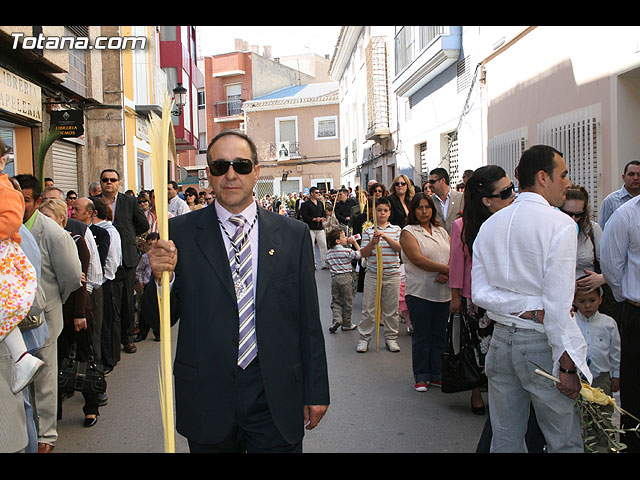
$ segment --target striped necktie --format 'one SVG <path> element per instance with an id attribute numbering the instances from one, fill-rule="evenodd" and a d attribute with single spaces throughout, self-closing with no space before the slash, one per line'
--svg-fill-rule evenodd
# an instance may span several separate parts
<path id="1" fill-rule="evenodd" d="M 244 227 L 245 221 L 242 216 L 233 216 L 229 219 L 237 228 L 231 240 L 231 246 L 229 254 L 229 260 L 237 297 L 239 318 L 239 341 L 238 364 L 243 370 L 257 356 L 257 348 L 255 326 L 254 303 L 253 283 L 251 250 L 249 238 L 244 236 Z"/>

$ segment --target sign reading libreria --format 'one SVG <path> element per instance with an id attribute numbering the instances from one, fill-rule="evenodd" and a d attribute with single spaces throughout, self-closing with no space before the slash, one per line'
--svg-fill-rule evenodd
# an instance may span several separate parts
<path id="1" fill-rule="evenodd" d="M 24 79 L 17 75 L 0 67 L 0 108 L 8 112 L 41 122 L 42 120 L 42 109 L 41 88 L 37 85 Z"/>

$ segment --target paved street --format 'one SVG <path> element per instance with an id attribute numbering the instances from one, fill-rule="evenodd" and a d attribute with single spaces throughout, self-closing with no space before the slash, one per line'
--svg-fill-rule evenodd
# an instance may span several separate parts
<path id="1" fill-rule="evenodd" d="M 436 387 L 422 394 L 414 391 L 411 367 L 411 337 L 407 335 L 403 323 L 399 340 L 402 352 L 392 353 L 384 349 L 382 337 L 379 351 L 375 352 L 375 338 L 366 354 L 355 353 L 358 331 L 329 333 L 330 317 L 330 273 L 318 270 L 316 274 L 328 358 L 331 394 L 331 405 L 324 419 L 317 428 L 307 433 L 303 450 L 308 453 L 417 453 L 469 453 L 474 451 L 486 417 L 474 416 L 470 410 L 470 393 L 444 394 Z M 59 422 L 59 438 L 54 453 L 90 452 L 121 453 L 160 453 L 164 451 L 158 388 L 158 378 L 160 345 L 151 334 L 146 340 L 137 344 L 138 352 L 132 355 L 122 354 L 122 360 L 108 379 L 109 405 L 100 408 L 99 422 L 92 428 L 83 428 L 82 396 L 78 394 L 63 403 L 63 418 Z M 176 432 L 176 449 L 178 453 L 188 452 L 187 441 Z M 354 300 L 354 322 L 360 319 L 362 293 Z M 171 330 L 174 341 L 178 329 L 177 325 Z"/>

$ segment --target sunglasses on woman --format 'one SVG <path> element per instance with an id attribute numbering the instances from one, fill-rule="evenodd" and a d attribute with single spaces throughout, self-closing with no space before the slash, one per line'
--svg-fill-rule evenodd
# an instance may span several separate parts
<path id="1" fill-rule="evenodd" d="M 571 217 L 578 219 L 582 218 L 585 214 L 586 213 L 585 211 L 579 212 L 570 212 L 560 208 L 561 211 Z"/>
<path id="2" fill-rule="evenodd" d="M 514 186 L 512 182 L 508 187 L 506 187 L 501 190 L 496 194 L 488 195 L 485 197 L 490 198 L 497 198 L 499 197 L 500 199 L 505 200 L 509 198 L 513 195 L 514 191 Z"/>
<path id="3" fill-rule="evenodd" d="M 232 161 L 216 160 L 210 163 L 209 164 L 210 171 L 213 176 L 221 176 L 227 173 L 230 166 L 232 166 L 235 172 L 239 174 L 245 175 L 250 173 L 253 168 L 253 164 L 251 160 L 245 159 Z"/>

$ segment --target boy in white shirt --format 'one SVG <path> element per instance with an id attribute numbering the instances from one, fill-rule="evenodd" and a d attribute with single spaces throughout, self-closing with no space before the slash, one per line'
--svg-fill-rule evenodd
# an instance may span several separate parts
<path id="1" fill-rule="evenodd" d="M 587 343 L 587 360 L 589 368 L 593 375 L 592 386 L 601 388 L 607 395 L 611 396 L 613 392 L 619 391 L 620 385 L 620 366 L 621 342 L 617 324 L 613 318 L 597 311 L 602 301 L 602 290 L 598 288 L 586 294 L 577 289 L 574 297 L 575 317 L 578 325 Z M 598 439 L 597 444 L 597 450 L 604 452 L 608 451 L 606 439 Z M 613 412 L 613 406 L 609 405 L 603 408 L 610 417 Z M 599 437 L 599 431 L 592 429 L 585 435 Z"/>
<path id="2" fill-rule="evenodd" d="M 601 290 L 599 288 L 587 293 L 576 290 L 574 304 L 577 310 L 575 317 L 578 325 L 587 343 L 587 360 L 589 368 L 593 375 L 592 386 L 602 388 L 605 393 L 609 395 L 619 390 L 620 356 L 621 349 L 620 342 L 620 337 L 617 325 L 614 319 L 607 315 L 600 313 L 598 309 L 602 301 Z"/>
<path id="3" fill-rule="evenodd" d="M 329 331 L 333 334 L 340 326 L 343 331 L 352 330 L 357 327 L 351 323 L 353 296 L 352 261 L 360 259 L 360 248 L 354 237 L 347 238 L 343 230 L 339 228 L 334 228 L 327 233 L 327 243 L 330 248 L 326 255 L 326 262 L 329 266 L 332 279 L 331 287 L 332 295 L 331 307 L 333 315 L 333 321 Z M 355 250 L 348 247 L 349 243 L 354 246 Z"/>

